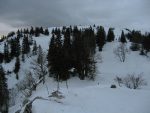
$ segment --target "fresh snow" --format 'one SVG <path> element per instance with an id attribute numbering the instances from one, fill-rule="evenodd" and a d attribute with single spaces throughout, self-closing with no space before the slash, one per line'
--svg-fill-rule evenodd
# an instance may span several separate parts
<path id="1" fill-rule="evenodd" d="M 51 78 L 47 77 L 44 86 L 42 83 L 38 86 L 36 91 L 33 91 L 32 95 L 29 99 L 31 100 L 36 97 L 39 96 L 49 100 L 42 100 L 38 99 L 34 101 L 32 107 L 33 113 L 150 113 L 150 108 L 149 110 L 150 102 L 150 68 L 149 70 L 150 63 L 150 59 L 144 56 L 140 56 L 138 52 L 134 52 L 130 51 L 124 63 L 120 62 L 117 58 L 113 52 L 115 48 L 120 44 L 116 39 L 114 42 L 108 43 L 105 44 L 102 52 L 97 51 L 96 55 L 101 55 L 102 61 L 97 60 L 96 79 L 93 81 L 87 79 L 85 80 L 79 80 L 79 77 L 74 77 L 68 80 L 68 84 L 69 88 L 67 90 L 65 81 L 60 83 L 60 91 L 65 98 L 59 99 L 51 97 L 48 97 L 52 92 L 56 90 L 58 84 Z M 117 83 L 114 80 L 116 76 L 123 77 L 129 74 L 134 74 L 132 73 L 138 74 L 142 74 L 148 85 L 135 90 L 126 88 L 125 86 L 119 87 Z M 25 77 L 25 72 L 29 70 L 33 71 L 30 69 L 31 65 L 30 63 L 33 57 L 27 58 L 25 63 L 21 62 L 21 69 L 19 73 L 19 80 L 17 81 L 15 77 L 15 74 L 11 74 L 7 76 L 8 80 L 8 87 L 11 88 L 15 87 L 16 82 L 17 83 Z M 33 37 L 33 39 L 36 40 L 38 46 L 40 44 L 46 54 L 47 52 L 51 36 L 45 36 L 41 35 L 40 37 Z M 21 97 L 18 97 L 17 104 L 9 108 L 9 113 L 14 113 L 18 110 L 22 108 Z M 7 64 L 3 64 L 5 71 L 9 70 L 13 70 L 15 62 L 15 58 L 11 63 Z M 122 29 L 115 29 L 115 34 L 117 40 L 121 34 Z M 111 89 L 110 87 L 113 83 L 118 87 L 115 89 Z M 1 43 L 0 50 L 3 51 L 3 43 Z M 85 28 L 89 26 L 79 26 L 79 28 Z M 53 28 L 49 28 L 50 33 Z M 106 32 L 108 31 L 108 28 L 105 28 Z M 128 41 L 127 48 L 130 44 Z M 46 91 L 48 87 L 48 92 Z"/>

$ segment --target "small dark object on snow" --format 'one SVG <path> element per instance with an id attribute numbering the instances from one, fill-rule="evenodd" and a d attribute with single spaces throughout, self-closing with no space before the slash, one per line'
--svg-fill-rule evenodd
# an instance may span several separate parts
<path id="1" fill-rule="evenodd" d="M 111 88 L 116 88 L 116 85 L 111 85 L 110 89 Z"/>

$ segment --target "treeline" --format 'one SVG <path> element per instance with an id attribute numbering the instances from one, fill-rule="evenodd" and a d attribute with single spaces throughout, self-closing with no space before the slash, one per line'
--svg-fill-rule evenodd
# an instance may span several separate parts
<path id="1" fill-rule="evenodd" d="M 14 57 L 18 57 L 22 54 L 22 58 L 24 61 L 23 57 L 25 56 L 23 56 L 24 54 L 28 54 L 30 51 L 30 46 L 34 44 L 34 49 L 37 49 L 35 47 L 36 42 L 34 41 L 33 40 L 32 36 L 38 37 L 41 35 L 39 34 L 47 35 L 48 37 L 49 33 L 48 28 L 44 29 L 41 27 L 37 27 L 35 28 L 31 27 L 30 31 L 28 28 L 23 30 L 22 29 L 17 31 L 15 34 L 15 32 L 11 32 L 6 36 L 2 36 L 1 40 L 0 40 L 1 42 L 5 40 L 6 40 L 4 44 L 4 51 L 2 52 L 0 52 L 0 63 L 5 62 L 5 63 L 9 63 Z M 22 44 L 20 44 L 20 39 L 23 39 Z M 32 50 L 34 51 L 36 50 Z"/>
<path id="2" fill-rule="evenodd" d="M 11 37 L 15 36 L 16 33 L 17 37 L 23 37 L 24 34 L 37 37 L 41 35 L 39 34 L 42 34 L 48 36 L 49 34 L 49 32 L 47 28 L 45 29 L 42 27 L 35 27 L 35 28 L 31 26 L 31 27 L 29 30 L 28 28 L 24 29 L 18 29 L 17 32 L 15 32 L 13 31 L 8 33 L 7 36 L 4 36 L 4 35 L 0 38 L 0 42 L 4 41 L 5 39 L 9 39 Z"/>
<path id="3" fill-rule="evenodd" d="M 96 43 L 95 44 L 96 39 L 94 31 L 90 26 L 90 28 L 82 29 L 77 29 L 79 28 L 75 26 L 74 28 L 70 27 L 67 28 L 65 27 L 61 30 L 58 28 L 52 30 L 52 35 L 51 40 L 49 45 L 48 56 L 48 60 L 49 74 L 57 80 L 66 80 L 72 75 L 78 75 L 81 80 L 85 79 L 85 77 L 93 78 L 94 74 L 95 64 L 94 58 Z"/>
<path id="4" fill-rule="evenodd" d="M 148 52 L 150 52 L 150 33 L 148 33 L 142 34 L 141 31 L 137 31 L 133 30 L 132 31 L 128 30 L 130 32 L 126 34 L 126 37 L 130 40 L 128 41 L 132 42 L 131 46 L 131 50 L 136 51 L 140 51 L 140 54 L 143 55 L 147 55 Z"/>
<path id="5" fill-rule="evenodd" d="M 95 54 L 96 46 L 97 45 L 99 49 L 99 51 L 102 51 L 102 49 L 105 43 L 113 41 L 115 37 L 113 30 L 113 28 L 111 28 L 108 30 L 108 34 L 106 35 L 104 28 L 105 27 L 99 26 L 98 25 L 97 30 L 98 31 L 94 32 L 94 29 L 91 27 L 83 29 L 78 29 L 77 25 L 73 27 L 69 26 L 71 27 L 63 27 L 62 30 L 58 28 L 52 30 L 52 35 L 51 40 L 49 45 L 48 56 L 48 62 L 49 74 L 57 80 L 67 80 L 71 75 L 75 75 L 79 77 L 82 81 L 83 79 L 84 81 L 85 77 L 92 79 L 94 79 L 95 73 L 95 64 L 96 62 L 94 58 L 95 58 Z"/>
<path id="6" fill-rule="evenodd" d="M 93 79 L 95 78 L 96 64 L 95 56 L 96 50 L 103 51 L 103 48 L 106 43 L 114 41 L 115 37 L 114 30 L 113 28 L 109 28 L 107 34 L 103 26 L 97 26 L 97 28 L 89 26 L 91 27 L 80 29 L 76 26 L 72 27 L 73 26 L 67 27 L 64 26 L 62 29 L 58 28 L 54 28 L 51 32 L 51 38 L 47 55 L 47 61 L 41 56 L 44 56 L 41 51 L 43 51 L 41 47 L 37 45 L 35 40 L 33 40 L 33 36 L 37 37 L 41 34 L 46 35 L 50 35 L 48 29 L 44 29 L 41 27 L 37 27 L 35 28 L 31 27 L 31 29 L 18 30 L 16 33 L 14 32 L 9 33 L 8 35 L 1 38 L 0 42 L 4 41 L 4 48 L 3 52 L 0 52 L 0 63 L 10 63 L 14 59 L 16 60 L 15 65 L 13 71 L 16 75 L 16 79 L 19 79 L 20 61 L 25 62 L 27 57 L 37 55 L 38 60 L 32 65 L 37 67 L 33 67 L 38 74 L 40 75 L 39 80 L 47 74 L 47 67 L 48 69 L 49 76 L 54 78 L 58 81 L 62 80 L 66 80 L 73 76 L 78 76 L 82 81 L 86 78 Z M 128 41 L 132 42 L 131 49 L 135 51 L 136 50 L 140 50 L 140 53 L 146 55 L 150 50 L 150 33 L 143 34 L 139 31 L 134 31 L 136 30 L 131 31 L 127 29 L 125 29 L 129 31 L 126 35 L 123 30 L 118 41 L 125 43 Z M 0 112 L 8 113 L 8 99 L 7 80 L 5 76 L 5 72 L 2 66 L 0 66 Z M 42 77 L 40 76 L 42 72 Z M 48 64 L 46 64 L 47 62 L 48 60 Z"/>

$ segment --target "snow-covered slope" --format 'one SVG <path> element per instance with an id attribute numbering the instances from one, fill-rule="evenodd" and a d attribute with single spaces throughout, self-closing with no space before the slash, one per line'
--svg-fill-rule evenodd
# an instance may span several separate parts
<path id="1" fill-rule="evenodd" d="M 35 100 L 32 105 L 32 109 L 33 113 L 150 113 L 150 108 L 149 110 L 150 102 L 150 59 L 146 57 L 139 55 L 139 52 L 129 52 L 124 63 L 120 62 L 114 54 L 113 52 L 115 48 L 120 44 L 116 39 L 114 42 L 107 43 L 105 44 L 102 52 L 97 51 L 97 55 L 102 55 L 102 62 L 97 60 L 96 68 L 96 77 L 94 81 L 88 80 L 88 79 L 80 81 L 78 77 L 74 77 L 68 80 L 68 90 L 65 82 L 60 82 L 60 90 L 65 98 L 59 99 L 51 97 L 48 97 L 52 92 L 56 90 L 58 84 L 51 77 L 47 77 L 44 85 L 40 84 L 29 99 L 31 100 L 38 96 L 45 98 L 45 100 L 41 99 Z M 143 77 L 147 82 L 147 85 L 135 90 L 126 88 L 125 86 L 119 87 L 117 83 L 114 80 L 116 76 L 124 77 L 128 74 L 134 74 L 132 73 L 138 74 L 142 73 Z M 50 39 L 51 35 L 47 36 L 33 37 L 33 39 L 37 41 L 37 45 L 41 45 L 44 51 L 47 52 Z M 33 59 L 29 57 L 25 63 L 21 62 L 21 69 L 19 73 L 20 77 L 20 80 L 24 78 L 25 71 L 31 68 L 30 61 Z M 12 74 L 7 77 L 8 79 L 8 84 L 9 88 L 14 87 L 17 82 L 15 75 L 16 74 Z M 9 113 L 15 113 L 19 109 L 21 109 L 22 104 L 18 99 L 18 103 L 10 108 Z M 15 59 L 11 63 L 7 64 L 3 64 L 4 68 L 8 70 L 13 70 Z M 117 39 L 121 33 L 121 29 L 115 29 L 115 35 Z M 116 84 L 117 88 L 112 90 L 110 87 L 112 84 Z M 81 26 L 78 28 L 84 28 L 89 26 Z M 50 33 L 53 28 L 49 28 Z M 127 48 L 130 44 L 128 41 Z M 106 27 L 106 32 L 108 30 Z"/>

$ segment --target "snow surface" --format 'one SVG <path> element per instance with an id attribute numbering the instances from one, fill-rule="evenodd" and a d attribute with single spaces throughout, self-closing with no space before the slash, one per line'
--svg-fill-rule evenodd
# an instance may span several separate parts
<path id="1" fill-rule="evenodd" d="M 56 90 L 58 84 L 51 78 L 47 77 L 44 85 L 40 84 L 29 99 L 33 100 L 32 99 L 38 96 L 48 99 L 49 100 L 35 100 L 32 107 L 33 113 L 150 113 L 150 68 L 150 59 L 146 57 L 139 55 L 139 52 L 130 52 L 127 57 L 124 63 L 120 62 L 114 54 L 113 52 L 115 48 L 120 44 L 116 40 L 113 42 L 105 44 L 102 52 L 97 52 L 97 54 L 102 56 L 102 62 L 97 60 L 97 72 L 95 80 L 93 81 L 87 79 L 85 80 L 80 80 L 76 77 L 69 79 L 68 82 L 69 87 L 67 90 L 65 81 L 60 83 L 60 90 L 65 97 L 61 99 L 53 98 L 48 97 L 52 92 Z M 148 85 L 136 90 L 126 88 L 125 86 L 119 87 L 118 85 L 114 80 L 116 76 L 124 77 L 128 74 L 132 74 L 133 73 L 138 74 L 143 73 L 143 78 L 147 81 Z M 20 80 L 24 78 L 26 70 L 30 70 L 31 64 L 30 66 L 31 57 L 29 57 L 25 63 L 21 63 L 21 69 L 19 73 L 20 79 L 17 81 L 15 78 L 15 74 L 8 75 L 8 87 L 13 88 Z M 32 37 L 36 40 L 37 44 L 41 46 L 45 52 L 47 52 L 50 39 L 51 35 L 49 36 Z M 21 101 L 14 106 L 9 109 L 9 113 L 15 113 L 19 108 L 20 110 L 22 106 Z M 2 64 L 6 70 L 13 70 L 15 59 L 11 63 L 7 64 Z M 120 36 L 122 29 L 115 29 L 115 35 L 117 39 Z M 112 90 L 110 87 L 112 84 L 116 84 L 117 88 Z M 81 26 L 78 28 L 85 28 L 89 26 Z M 53 28 L 49 28 L 50 33 Z M 127 47 L 131 46 L 128 42 Z M 108 28 L 106 28 L 107 33 Z M 48 92 L 46 91 L 48 87 Z M 1 49 L 2 51 L 2 47 L 0 47 Z"/>

